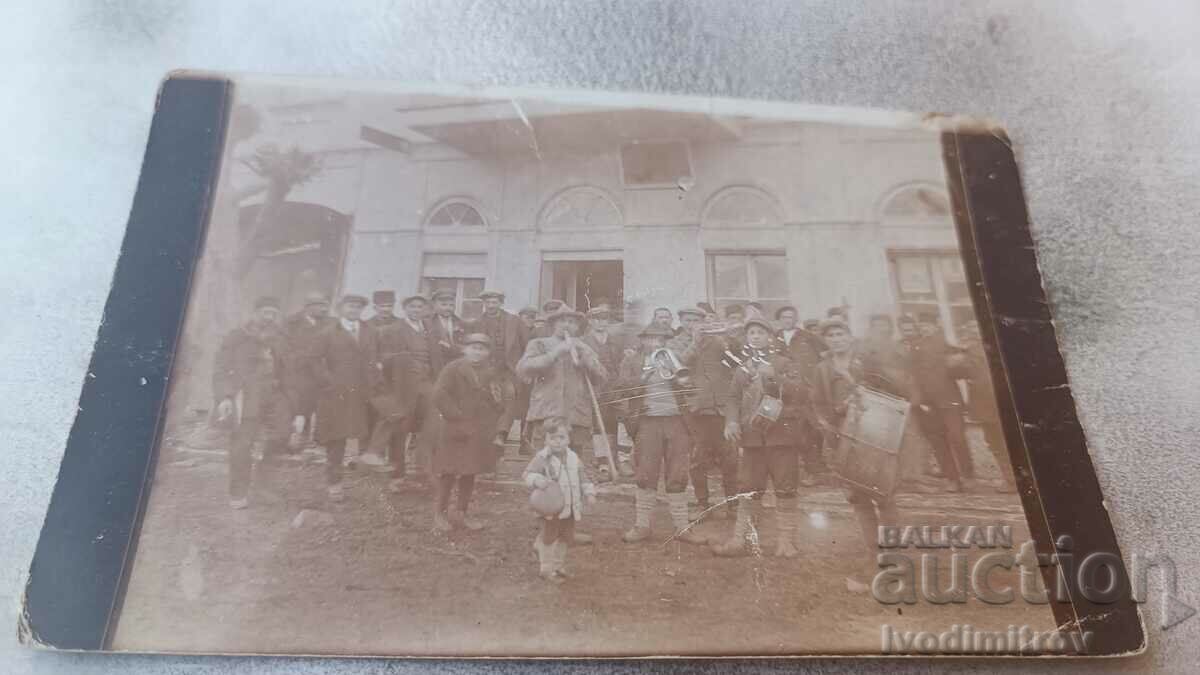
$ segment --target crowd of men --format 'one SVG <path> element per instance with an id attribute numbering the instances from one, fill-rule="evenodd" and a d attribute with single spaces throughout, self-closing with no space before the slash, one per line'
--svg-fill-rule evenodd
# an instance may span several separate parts
<path id="1" fill-rule="evenodd" d="M 853 337 L 845 308 L 831 308 L 824 319 L 801 322 L 795 307 L 782 307 L 768 317 L 759 303 L 725 306 L 720 313 L 705 301 L 681 309 L 655 308 L 650 324 L 631 327 L 603 300 L 584 314 L 557 300 L 509 313 L 503 292 L 484 290 L 482 316 L 469 322 L 457 316 L 455 293 L 442 290 L 403 298 L 397 316 L 394 292 L 380 290 L 372 295 L 373 317 L 363 320 L 368 298 L 346 294 L 333 306 L 320 294 L 309 295 L 299 313 L 283 318 L 278 300 L 260 297 L 250 320 L 224 338 L 216 358 L 213 380 L 217 422 L 231 429 L 229 487 L 231 507 L 247 507 L 256 441 L 262 439 L 265 464 L 310 443 L 325 448 L 328 498 L 340 501 L 347 442 L 356 438 L 362 462 L 391 472 L 390 490 L 402 491 L 410 480 L 433 483 L 435 530 L 484 527 L 468 515 L 475 475 L 491 473 L 515 422 L 521 422 L 521 455 L 544 447 L 543 421 L 565 417 L 570 426 L 570 447 L 593 464 L 601 480 L 610 480 L 620 425 L 633 440 L 634 518 L 623 540 L 632 544 L 649 538 L 660 480 L 664 485 L 676 540 L 710 545 L 717 556 L 746 555 L 769 482 L 777 501 L 776 556 L 796 557 L 798 489 L 820 483 L 837 484 L 828 465 L 844 421 L 864 387 L 907 400 L 936 461 L 935 471 L 947 491 L 975 490 L 973 463 L 964 430 L 966 417 L 982 426 L 985 440 L 1003 469 L 1004 491 L 1013 489 L 985 357 L 974 322 L 959 328 L 962 345 L 949 345 L 935 315 L 871 315 L 867 336 Z M 892 499 L 852 489 L 847 494 L 868 546 L 879 524 L 896 520 Z M 709 542 L 691 526 L 708 515 L 734 519 L 733 534 L 725 541 Z M 710 496 L 709 472 L 719 470 L 722 496 Z M 691 514 L 685 493 L 692 484 L 699 514 Z M 594 434 L 608 441 L 593 448 Z"/>

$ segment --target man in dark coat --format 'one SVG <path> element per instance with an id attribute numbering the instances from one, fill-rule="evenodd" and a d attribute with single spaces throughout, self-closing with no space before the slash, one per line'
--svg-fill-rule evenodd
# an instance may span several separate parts
<path id="1" fill-rule="evenodd" d="M 688 392 L 685 397 L 687 408 L 686 420 L 692 443 L 689 472 L 700 513 L 704 513 L 711 507 L 708 482 L 708 472 L 714 465 L 720 471 L 722 492 L 725 502 L 725 513 L 732 518 L 736 513 L 736 502 L 732 499 L 737 493 L 737 449 L 724 438 L 724 412 L 734 371 L 723 363 L 727 345 L 724 335 L 701 332 L 701 321 L 706 318 L 701 309 L 683 308 L 677 312 L 684 331 L 667 344 L 690 371 Z"/>
<path id="2" fill-rule="evenodd" d="M 965 437 L 963 415 L 964 405 L 955 377 L 951 372 L 949 360 L 954 352 L 937 329 L 935 319 L 925 314 L 918 323 L 918 331 L 903 330 L 908 353 L 909 377 L 912 384 L 910 401 L 914 406 L 920 428 L 932 447 L 938 464 L 945 478 L 950 481 L 952 492 L 962 491 L 964 479 L 970 480 L 975 474 Z M 901 326 L 908 324 L 910 319 L 904 318 Z"/>
<path id="3" fill-rule="evenodd" d="M 302 419 L 300 427 L 297 431 L 311 438 L 313 416 L 316 410 L 319 389 L 310 357 L 314 341 L 319 334 L 333 324 L 334 320 L 329 314 L 329 299 L 318 291 L 307 295 L 303 309 L 287 319 L 284 326 L 284 338 L 286 345 L 284 357 L 283 387 L 291 403 L 291 414 Z"/>
<path id="4" fill-rule="evenodd" d="M 811 382 L 818 363 L 824 350 L 824 344 L 820 337 L 800 327 L 798 311 L 794 307 L 786 306 L 776 310 L 775 318 L 780 326 L 776 338 L 779 348 L 799 369 L 804 380 Z M 799 485 L 810 487 L 820 482 L 826 482 L 829 471 L 822 452 L 822 433 L 812 410 L 808 407 L 805 411 L 806 428 L 800 432 L 800 454 L 805 470 Z"/>
<path id="5" fill-rule="evenodd" d="M 437 479 L 437 493 L 433 521 L 434 530 L 444 532 L 456 525 L 473 531 L 483 529 L 483 524 L 467 516 L 476 474 L 493 472 L 497 458 L 493 439 L 496 421 L 514 395 L 511 378 L 499 373 L 490 358 L 491 340 L 486 334 L 472 333 L 459 340 L 465 355 L 447 364 L 439 375 L 432 389 L 432 406 L 436 413 L 437 438 L 432 457 L 432 470 Z M 457 487 L 456 511 L 448 514 L 450 494 Z"/>
<path id="6" fill-rule="evenodd" d="M 963 373 L 967 382 L 968 392 L 967 412 L 970 418 L 980 425 L 985 440 L 997 466 L 1002 482 L 997 491 L 1003 493 L 1015 492 L 1015 484 L 1011 461 L 1000 423 L 999 414 L 991 372 L 977 322 L 973 320 L 966 323 L 961 329 L 964 351 L 961 357 Z"/>
<path id="7" fill-rule="evenodd" d="M 392 477 L 390 488 L 393 492 L 400 491 L 407 474 L 406 450 L 409 436 L 422 432 L 427 412 L 429 398 L 436 373 L 441 370 L 443 363 L 443 352 L 436 342 L 432 330 L 425 320 L 428 303 L 423 296 L 413 295 L 402 300 L 403 318 L 386 326 L 379 331 L 379 356 L 389 388 L 398 406 L 393 415 L 403 421 L 394 425 L 390 439 L 389 460 L 392 466 Z M 431 439 L 416 444 L 415 455 L 419 476 L 428 472 L 428 452 L 431 446 Z"/>
<path id="8" fill-rule="evenodd" d="M 345 295 L 337 305 L 338 320 L 314 341 L 313 367 L 322 386 L 317 408 L 316 435 L 319 443 L 325 446 L 327 455 L 326 474 L 329 497 L 336 502 L 342 498 L 342 467 L 347 439 L 356 438 L 361 448 L 366 446 L 370 430 L 367 421 L 367 408 L 371 397 L 381 384 L 377 333 L 360 320 L 367 298 L 357 295 Z"/>
<path id="9" fill-rule="evenodd" d="M 740 443 L 742 450 L 739 466 L 739 493 L 751 493 L 752 499 L 740 498 L 733 536 L 728 541 L 714 547 L 714 553 L 723 556 L 747 555 L 747 537 L 754 529 L 751 522 L 762 518 L 761 500 L 769 479 L 773 482 L 777 499 L 777 535 L 776 556 L 790 558 L 799 555 L 793 540 L 798 529 L 797 490 L 799 475 L 798 438 L 805 422 L 804 411 L 810 405 L 809 388 L 801 372 L 789 358 L 772 349 L 773 328 L 765 319 L 750 317 L 745 322 L 746 346 L 736 354 L 737 362 L 725 408 L 725 437 L 732 443 Z"/>
<path id="10" fill-rule="evenodd" d="M 378 290 L 372 293 L 372 303 L 374 311 L 374 315 L 364 323 L 376 331 L 399 320 L 394 312 L 395 304 L 395 292 L 390 290 Z"/>
<path id="11" fill-rule="evenodd" d="M 281 305 L 275 298 L 263 297 L 255 302 L 253 316 L 246 324 L 230 332 L 222 341 L 215 357 L 212 386 L 215 398 L 218 402 L 217 414 L 218 422 L 232 429 L 228 456 L 230 507 L 240 509 L 247 507 L 253 460 L 253 446 L 260 433 L 265 435 L 264 461 L 268 461 L 286 450 L 289 415 L 288 402 L 280 388 L 279 375 L 283 365 L 282 354 L 283 341 L 278 321 Z"/>
<path id="12" fill-rule="evenodd" d="M 463 340 L 467 334 L 467 324 L 454 313 L 456 297 L 454 292 L 449 290 L 437 290 L 431 295 L 434 311 L 433 315 L 425 321 L 431 327 L 432 337 L 441 351 L 440 363 L 448 363 L 462 355 Z M 439 374 L 435 370 L 434 377 Z"/>
<path id="13" fill-rule="evenodd" d="M 517 317 L 503 309 L 505 294 L 494 290 L 484 290 L 479 296 L 483 303 L 483 315 L 470 325 L 470 332 L 488 335 L 492 342 L 491 360 L 500 376 L 512 378 L 514 387 L 516 368 L 530 339 L 524 323 Z M 498 418 L 494 435 L 494 442 L 501 447 L 506 443 L 512 423 L 519 419 L 520 404 L 513 398 L 502 415 Z"/>

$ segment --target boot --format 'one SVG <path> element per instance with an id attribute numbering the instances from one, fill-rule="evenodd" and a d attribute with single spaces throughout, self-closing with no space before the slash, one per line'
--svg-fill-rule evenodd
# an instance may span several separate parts
<path id="1" fill-rule="evenodd" d="M 572 575 L 566 569 L 566 558 L 568 547 L 567 542 L 561 537 L 553 544 L 554 554 L 554 572 L 557 577 L 562 578 L 568 578 Z"/>
<path id="2" fill-rule="evenodd" d="M 723 557 L 740 557 L 748 554 L 747 537 L 751 529 L 752 499 L 742 497 L 737 500 L 735 524 L 732 536 L 724 542 L 712 544 L 712 550 L 715 555 Z"/>
<path id="3" fill-rule="evenodd" d="M 799 513 L 797 507 L 797 498 L 779 498 L 777 512 L 777 543 L 774 553 L 775 557 L 794 558 L 798 556 L 799 552 L 794 543 L 795 535 L 798 528 L 798 522 Z"/>
<path id="4" fill-rule="evenodd" d="M 672 522 L 675 530 L 675 539 L 691 544 L 700 545 L 707 543 L 707 538 L 693 529 L 693 524 L 689 519 L 686 493 L 680 492 L 667 494 Z"/>
<path id="5" fill-rule="evenodd" d="M 656 490 L 637 488 L 635 495 L 635 523 L 633 527 L 622 535 L 622 540 L 628 543 L 635 543 L 647 539 L 651 536 L 650 519 L 656 499 Z"/>

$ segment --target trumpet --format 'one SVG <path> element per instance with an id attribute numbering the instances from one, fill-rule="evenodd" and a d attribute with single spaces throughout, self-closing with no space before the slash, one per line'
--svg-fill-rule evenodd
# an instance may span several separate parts
<path id="1" fill-rule="evenodd" d="M 664 381 L 679 380 L 682 384 L 690 374 L 690 369 L 683 365 L 672 351 L 666 348 L 660 348 L 651 353 L 651 361 L 653 365 L 648 368 L 656 371 Z"/>

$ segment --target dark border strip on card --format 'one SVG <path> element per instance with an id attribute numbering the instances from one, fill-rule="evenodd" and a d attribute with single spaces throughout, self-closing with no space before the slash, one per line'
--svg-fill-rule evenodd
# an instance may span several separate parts
<path id="1" fill-rule="evenodd" d="M 195 265 L 200 249 L 219 170 L 230 84 L 223 80 L 176 76 L 165 80 L 160 89 L 141 172 L 118 262 L 72 428 L 25 589 L 18 637 L 26 644 L 60 649 L 91 650 L 107 648 L 136 541 L 159 437 L 162 412 Z"/>
<path id="2" fill-rule="evenodd" d="M 1061 553 L 1069 602 L 1049 601 L 1059 627 L 1064 630 L 1093 631 L 1091 655 L 1119 655 L 1141 651 L 1145 642 L 1142 624 L 1076 411 L 1042 283 L 1015 159 L 1008 139 L 997 133 L 952 133 L 943 133 L 943 152 L 965 270 L 983 340 L 986 345 L 1004 431 L 1029 527 L 1039 554 L 1046 557 Z M 1115 567 L 1091 566 L 1082 585 L 1078 574 L 1081 562 L 1097 554 Z M 1057 566 L 1042 567 L 1045 586 L 1054 590 L 1059 582 Z M 1114 594 L 1099 593 L 1107 583 L 1110 569 L 1116 575 Z"/>

